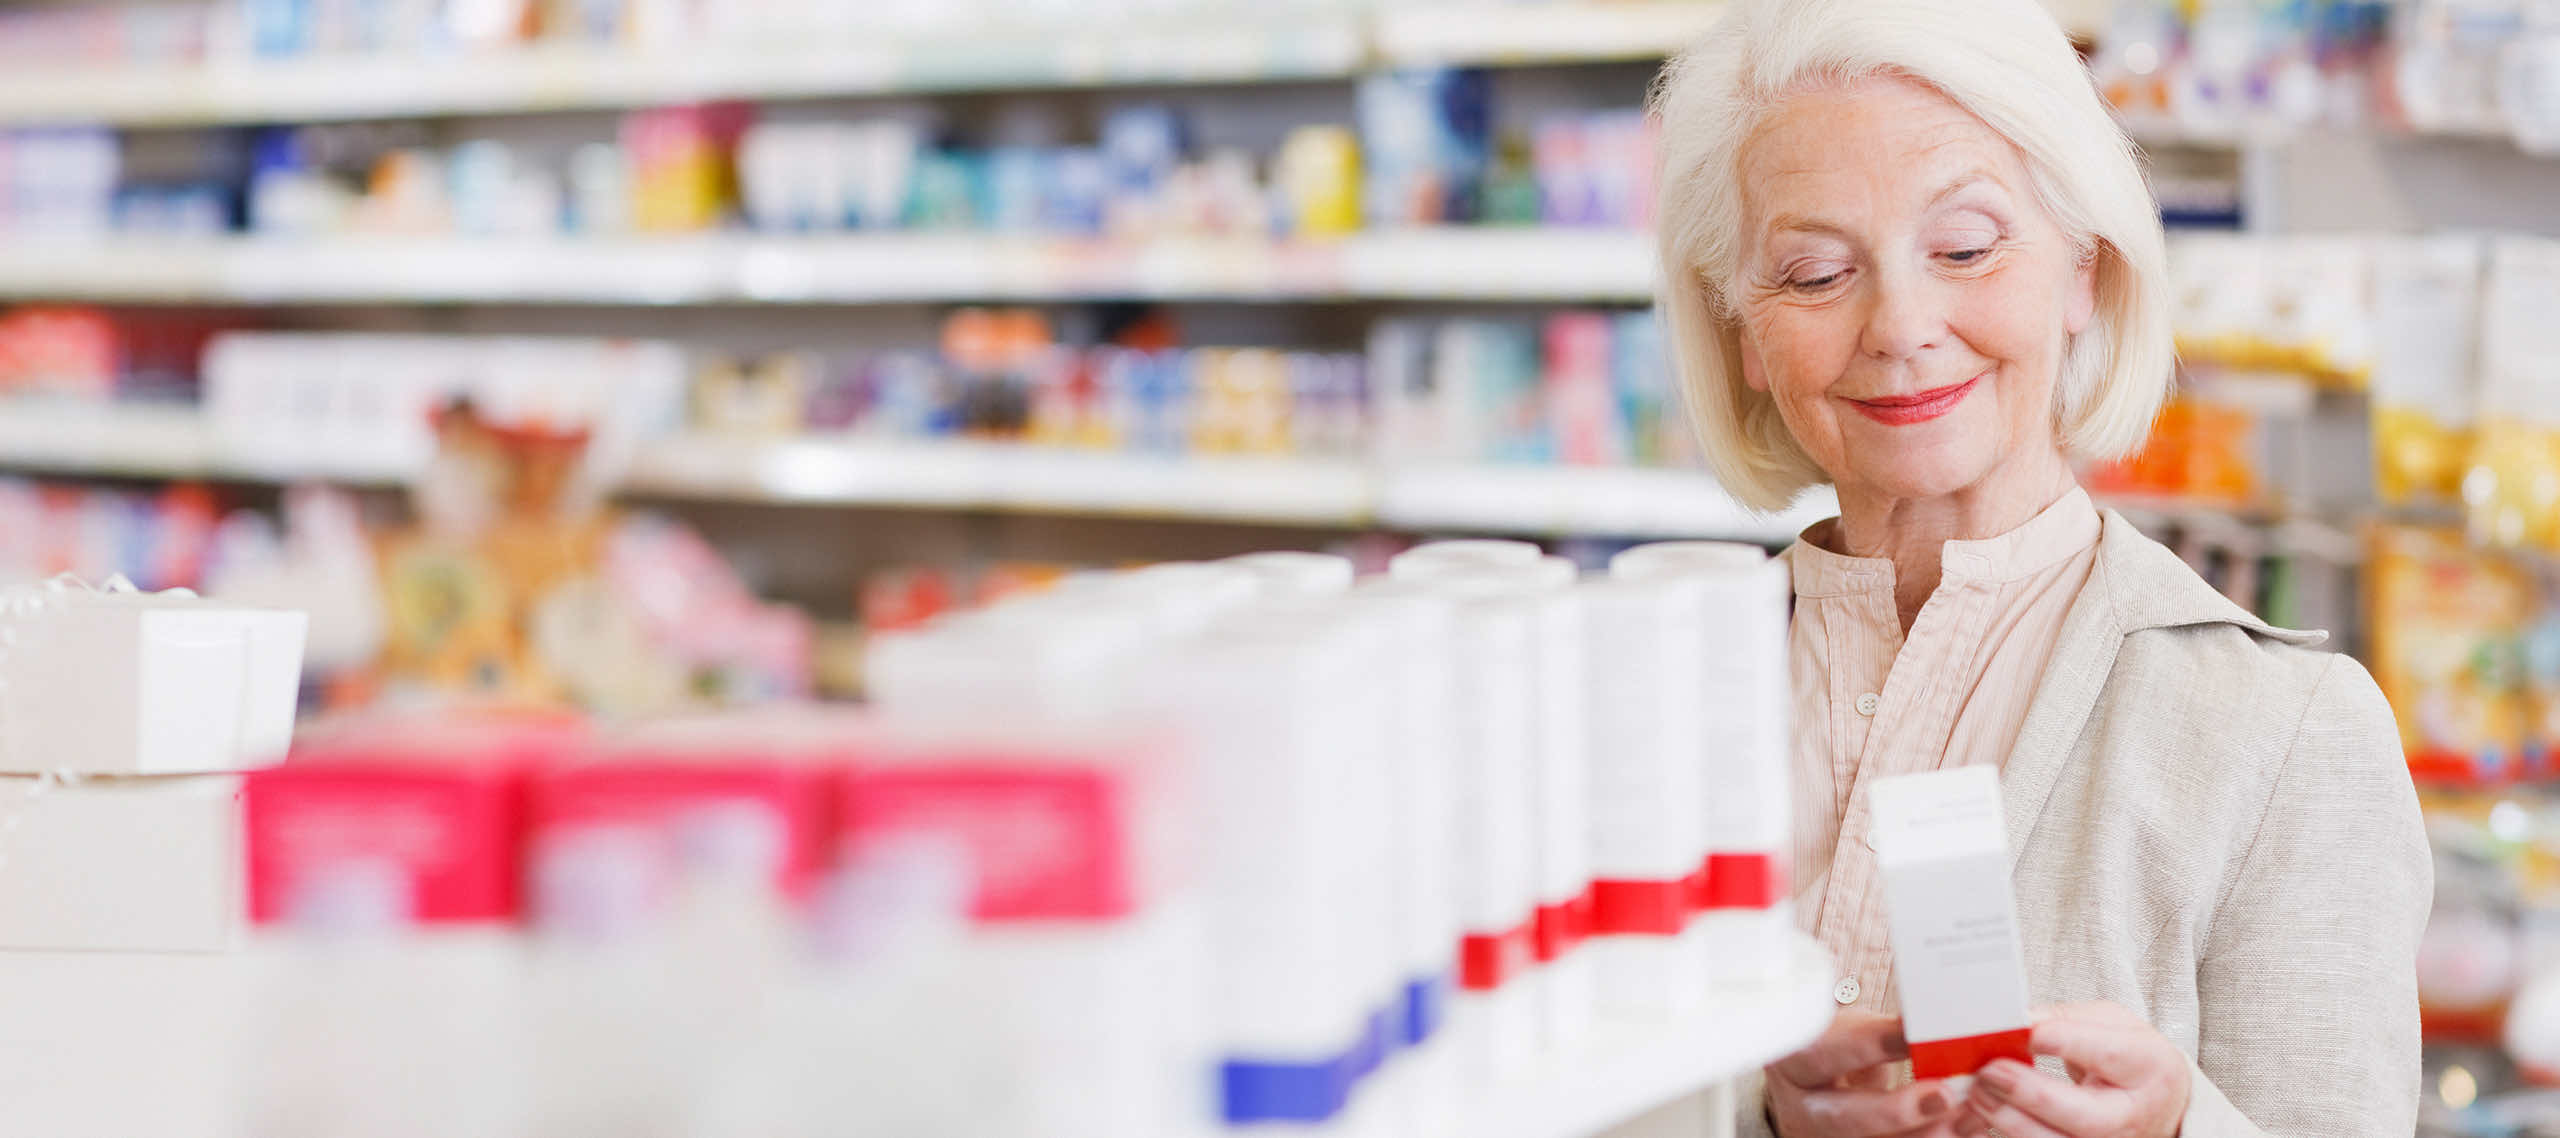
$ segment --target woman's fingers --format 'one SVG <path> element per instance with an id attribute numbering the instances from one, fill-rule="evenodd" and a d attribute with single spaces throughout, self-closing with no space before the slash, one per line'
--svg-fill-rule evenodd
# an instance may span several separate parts
<path id="1" fill-rule="evenodd" d="M 1890 1091 L 1841 1090 L 1805 1092 L 1801 1104 L 1803 1115 L 1821 1134 L 1873 1136 L 1902 1135 L 1948 1121 L 1961 1105 L 1941 1083 L 1933 1080 Z"/>
<path id="2" fill-rule="evenodd" d="M 2011 1059 L 1995 1060 L 1978 1072 L 1968 1102 L 2013 1138 L 2019 1138 L 2021 1132 L 2000 1122 L 1994 1112 L 2003 1107 L 2032 1119 L 2054 1131 L 2069 1134 L 2099 1134 L 2112 1132 L 2122 1120 L 2120 1105 L 2106 1097 L 2114 1092 L 2084 1087 L 2039 1075 L 2033 1068 Z"/>
<path id="3" fill-rule="evenodd" d="M 2112 1001 L 2084 1002 L 2038 1006 L 2032 1013 L 2036 1023 L 2056 1019 L 2098 1024 L 2112 1024 L 2126 1026 L 2140 1026 L 2148 1023 L 2129 1009 Z"/>
<path id="4" fill-rule="evenodd" d="M 2059 1057 L 2084 1077 L 2120 1086 L 2133 1085 L 2153 1072 L 2154 1056 L 2148 1046 L 2149 1028 L 2085 1018 L 2050 1017 L 2033 1025 L 2030 1047 L 2035 1053 Z"/>
<path id="5" fill-rule="evenodd" d="M 1969 1102 L 1965 1112 L 1953 1128 L 1958 1138 L 1980 1138 L 1995 1131 L 2004 1138 L 2070 1138 L 2061 1132 L 2026 1114 L 2013 1105 L 1988 1104 L 1975 1100 Z"/>
<path id="6" fill-rule="evenodd" d="M 1828 1086 L 1836 1079 L 1905 1058 L 1909 1054 L 1900 1019 L 1843 1012 L 1815 1043 L 1769 1067 L 1771 1073 L 1797 1086 L 1813 1089 Z"/>

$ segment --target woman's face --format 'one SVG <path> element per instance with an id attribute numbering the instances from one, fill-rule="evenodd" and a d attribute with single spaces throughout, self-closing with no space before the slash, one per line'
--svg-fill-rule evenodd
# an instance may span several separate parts
<path id="1" fill-rule="evenodd" d="M 2087 326 L 2094 308 L 2094 273 L 2036 201 L 2022 160 L 2003 138 L 1931 88 L 1899 79 L 1875 79 L 1808 90 L 1788 98 L 1746 143 L 1740 162 L 1745 218 L 1737 296 L 1743 316 L 1742 353 L 1746 382 L 1771 395 L 1794 438 L 1844 492 L 1899 499 L 1938 497 L 1979 487 L 2003 472 L 2049 469 L 2057 460 L 2055 389 L 2069 337 Z"/>

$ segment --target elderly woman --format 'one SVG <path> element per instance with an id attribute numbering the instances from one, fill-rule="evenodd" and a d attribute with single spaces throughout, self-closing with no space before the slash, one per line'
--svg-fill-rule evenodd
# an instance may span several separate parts
<path id="1" fill-rule="evenodd" d="M 1771 1067 L 1744 1105 L 1744 1129 L 1804 1138 L 1943 1133 L 2094 1138 L 2411 1134 L 2420 1064 L 2413 959 L 2432 889 L 2421 823 L 2387 703 L 2358 663 L 2252 617 L 2075 485 L 2073 461 L 2117 458 L 2141 444 L 2173 376 L 2161 228 L 2134 158 L 2062 32 L 2034 0 L 1733 0 L 1722 23 L 1663 78 L 1662 307 L 1716 476 L 1746 503 L 1775 509 L 1816 483 L 1837 488 L 1840 518 L 1811 527 L 1788 553 L 1794 584 L 1796 914 L 1838 960 L 1840 1018 L 1814 1046 Z M 1908 1080 L 1865 790 L 1875 779 L 1965 763 L 2000 767 L 2030 992 L 2042 1004 L 2031 1038 L 2041 1069 L 1997 1059 L 1969 1083 Z"/>

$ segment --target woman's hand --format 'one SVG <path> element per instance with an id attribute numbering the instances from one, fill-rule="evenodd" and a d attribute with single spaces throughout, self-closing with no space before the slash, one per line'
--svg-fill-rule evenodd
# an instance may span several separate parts
<path id="1" fill-rule="evenodd" d="M 1950 1135 L 1952 1124 L 1961 1117 L 1956 1096 L 1937 1080 L 1887 1091 L 1888 1065 L 1908 1057 L 1900 1019 L 1844 1010 L 1814 1044 L 1766 1068 L 1767 1104 L 1775 1131 L 1784 1138 L 1895 1138 Z"/>
<path id="2" fill-rule="evenodd" d="M 2187 1056 L 2135 1014 L 2113 1003 L 2087 1003 L 2043 1009 L 2033 1029 L 2032 1050 L 2064 1059 L 2074 1080 L 2072 1084 L 2044 1077 L 2028 1065 L 2009 1059 L 1996 1060 L 1979 1071 L 1955 1131 L 1969 1138 L 1996 1129 L 2008 1138 L 2174 1138 L 2179 1132 L 2191 1089 Z"/>

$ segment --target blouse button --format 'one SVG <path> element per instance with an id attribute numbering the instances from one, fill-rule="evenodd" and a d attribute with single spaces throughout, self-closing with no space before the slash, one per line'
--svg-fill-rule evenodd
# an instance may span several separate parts
<path id="1" fill-rule="evenodd" d="M 1874 693 L 1865 693 L 1856 697 L 1854 706 L 1859 716 L 1872 717 L 1877 713 L 1880 703 L 1879 697 Z"/>
<path id="2" fill-rule="evenodd" d="M 1854 1004 L 1860 996 L 1860 985 L 1856 976 L 1848 976 L 1839 980 L 1835 987 L 1834 993 L 1835 1001 L 1839 1004 L 1845 1006 Z"/>

